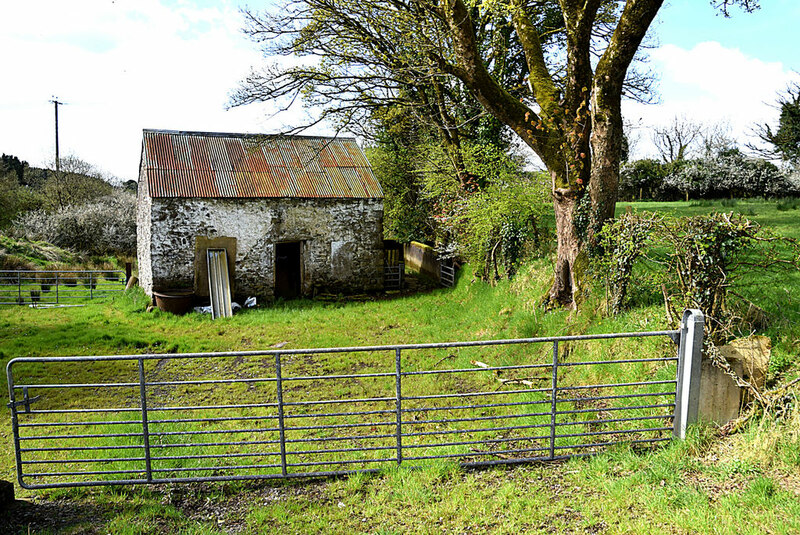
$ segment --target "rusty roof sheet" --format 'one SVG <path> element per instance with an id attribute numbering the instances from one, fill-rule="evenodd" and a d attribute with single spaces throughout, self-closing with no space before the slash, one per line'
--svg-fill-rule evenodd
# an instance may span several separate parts
<path id="1" fill-rule="evenodd" d="M 270 136 L 154 130 L 143 130 L 142 161 L 150 197 L 274 198 L 279 197 L 324 198 L 383 198 L 383 193 L 362 151 L 353 138 L 333 138 L 298 136 Z"/>

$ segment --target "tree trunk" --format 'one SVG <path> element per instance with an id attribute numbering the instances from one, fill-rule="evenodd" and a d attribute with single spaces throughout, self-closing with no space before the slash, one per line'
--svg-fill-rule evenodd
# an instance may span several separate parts
<path id="1" fill-rule="evenodd" d="M 568 189 L 556 189 L 554 193 L 554 206 L 557 240 L 557 249 L 554 279 L 549 295 L 550 303 L 574 308 L 576 303 L 575 296 L 580 286 L 580 278 L 576 273 L 576 264 L 581 253 L 582 246 L 574 224 L 576 209 L 577 205 L 575 191 Z"/>
<path id="2" fill-rule="evenodd" d="M 618 195 L 619 173 L 623 134 L 623 125 L 620 106 L 620 98 L 612 98 L 605 102 L 595 97 L 592 108 L 592 134 L 591 138 L 592 154 L 591 176 L 588 190 L 592 207 L 587 234 L 587 242 L 590 247 L 597 246 L 598 234 L 607 220 L 613 218 Z M 602 95 L 602 91 L 596 90 L 594 95 Z"/>
<path id="3" fill-rule="evenodd" d="M 596 87 L 591 109 L 591 163 L 587 191 L 572 187 L 554 189 L 554 208 L 556 219 L 557 241 L 557 253 L 554 282 L 550 292 L 550 302 L 576 308 L 584 275 L 583 271 L 590 249 L 598 245 L 600 231 L 605 222 L 614 217 L 618 191 L 619 173 L 623 134 L 623 126 L 619 96 L 609 94 Z M 590 207 L 587 213 L 578 213 L 578 201 L 584 195 L 589 195 Z M 559 180 L 554 175 L 554 183 L 570 184 L 568 180 Z M 575 164 L 579 166 L 580 162 L 576 157 Z"/>

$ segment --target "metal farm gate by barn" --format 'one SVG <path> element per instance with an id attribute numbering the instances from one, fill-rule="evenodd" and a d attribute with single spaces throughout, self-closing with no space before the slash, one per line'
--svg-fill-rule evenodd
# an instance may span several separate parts
<path id="1" fill-rule="evenodd" d="M 35 358 L 14 358 L 6 366 L 19 485 L 28 489 L 98 485 L 240 480 L 335 475 L 452 460 L 466 466 L 520 463 L 592 455 L 615 443 L 644 447 L 685 435 L 686 426 L 696 419 L 703 318 L 699 311 L 686 311 L 679 330 L 449 343 L 215 353 Z M 632 374 L 647 380 L 626 381 Z M 678 341 L 678 351 L 667 348 Z"/>
<path id="2" fill-rule="evenodd" d="M 26 305 L 45 308 L 56 306 L 66 306 L 77 303 L 83 303 L 93 299 L 107 297 L 124 291 L 127 280 L 126 273 L 120 270 L 51 270 L 47 271 L 29 270 L 0 270 L 0 305 Z"/>

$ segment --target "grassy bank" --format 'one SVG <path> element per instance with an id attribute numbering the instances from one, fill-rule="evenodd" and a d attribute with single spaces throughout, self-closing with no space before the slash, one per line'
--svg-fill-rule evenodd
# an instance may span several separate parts
<path id="1" fill-rule="evenodd" d="M 722 437 L 705 428 L 695 429 L 690 440 L 643 454 L 623 445 L 593 458 L 560 463 L 466 471 L 449 462 L 435 461 L 422 470 L 389 470 L 378 475 L 323 480 L 82 489 L 17 494 L 33 503 L 16 511 L 7 529 L 22 533 L 295 533 L 518 532 L 575 533 L 791 533 L 800 530 L 800 410 L 796 404 L 780 418 L 769 416 L 754 420 L 742 433 Z M 280 344 L 289 349 L 652 330 L 666 327 L 662 303 L 644 301 L 618 318 L 606 317 L 598 300 L 578 313 L 563 311 L 543 313 L 537 303 L 548 287 L 552 266 L 541 260 L 526 266 L 515 280 L 491 287 L 463 275 L 454 289 L 358 303 L 297 301 L 245 312 L 222 322 L 198 315 L 179 317 L 144 310 L 148 299 L 137 292 L 81 308 L 41 310 L 18 307 L 3 307 L 0 319 L 0 365 L 14 357 L 154 353 L 267 349 Z M 750 273 L 743 291 L 769 314 L 771 320 L 765 331 L 775 343 L 770 383 L 785 382 L 800 373 L 796 358 L 800 339 L 800 280 L 797 273 L 771 274 Z M 634 203 L 632 209 L 670 211 L 683 215 L 738 209 L 781 234 L 800 237 L 799 212 L 766 202 L 739 203 L 734 206 L 676 203 Z M 608 358 L 606 352 L 624 350 L 661 354 L 672 349 L 654 341 L 643 347 L 574 346 L 575 358 Z M 0 480 L 15 478 L 10 426 L 7 417 L 0 423 Z M 306 364 L 316 371 L 329 373 L 375 363 L 322 359 Z M 86 370 L 64 367 L 56 379 L 114 376 L 119 370 L 96 367 Z M 448 355 L 431 354 L 418 357 L 428 367 Z M 634 371 L 634 382 L 662 370 L 644 368 Z M 61 407 L 86 402 L 79 399 L 59 399 Z M 454 360 L 461 365 L 476 357 L 465 353 Z"/>
<path id="2" fill-rule="evenodd" d="M 24 238 L 15 238 L 0 232 L 0 270 L 113 270 L 124 269 L 126 262 L 132 262 L 133 258 L 117 258 L 113 256 L 98 256 L 79 254 L 63 249 L 47 242 L 35 241 Z"/>

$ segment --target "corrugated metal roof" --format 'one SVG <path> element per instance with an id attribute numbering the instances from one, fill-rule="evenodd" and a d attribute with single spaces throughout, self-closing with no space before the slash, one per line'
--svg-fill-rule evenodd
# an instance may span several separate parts
<path id="1" fill-rule="evenodd" d="M 333 138 L 298 136 L 260 136 L 237 134 L 143 130 L 142 159 L 150 197 L 272 198 L 278 197 L 325 198 L 383 198 L 383 193 L 362 151 L 353 138 Z"/>

